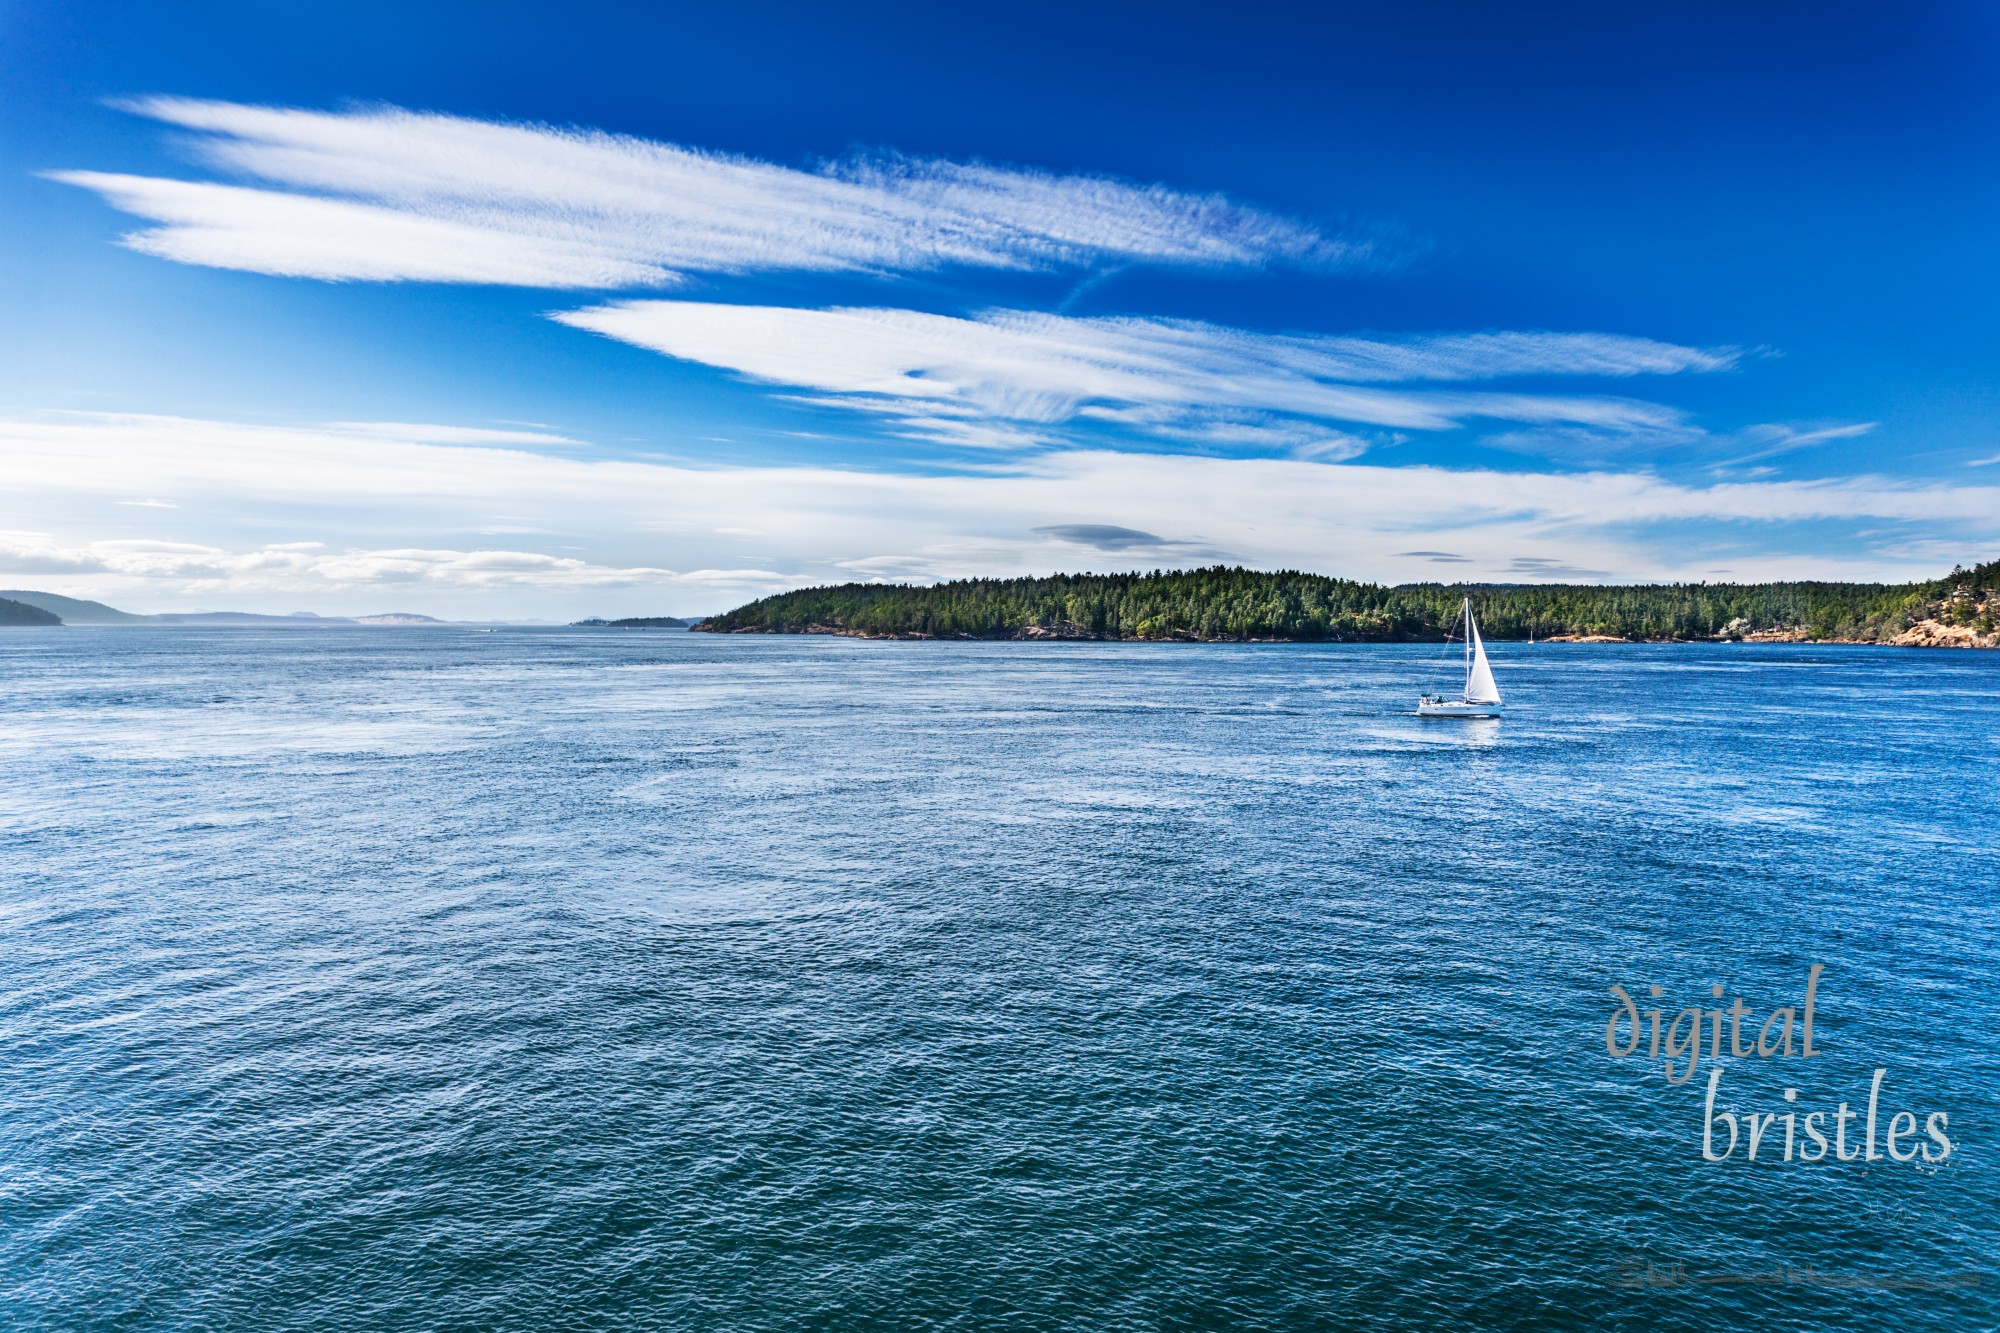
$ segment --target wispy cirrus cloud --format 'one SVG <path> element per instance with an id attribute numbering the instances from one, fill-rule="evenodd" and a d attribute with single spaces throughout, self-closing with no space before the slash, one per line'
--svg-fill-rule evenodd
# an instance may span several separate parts
<path id="1" fill-rule="evenodd" d="M 1762 423 L 1714 437 L 1719 448 L 1727 455 L 1717 466 L 1740 466 L 1811 448 L 1834 441 L 1853 439 L 1869 434 L 1877 427 L 1874 421 L 1800 426 L 1783 423 Z"/>
<path id="2" fill-rule="evenodd" d="M 1606 427 L 1596 423 L 1539 425 L 1490 435 L 1483 442 L 1496 448 L 1557 460 L 1575 466 L 1626 466 L 1636 461 L 1673 461 L 1703 466 L 1722 473 L 1838 441 L 1858 438 L 1872 432 L 1878 423 L 1864 422 L 1820 424 L 1762 423 L 1715 433 L 1691 421 L 1685 420 Z"/>
<path id="3" fill-rule="evenodd" d="M 126 103 L 128 110 L 192 132 L 194 152 L 229 180 L 190 180 L 78 170 L 49 173 L 157 225 L 124 238 L 133 249 L 183 263 L 323 280 L 463 282 L 555 288 L 658 287 L 689 273 L 930 270 L 959 265 L 1025 270 L 1104 262 L 1246 267 L 1280 264 L 1329 269 L 1381 261 L 1378 244 L 1207 194 L 1109 178 L 884 154 L 854 157 L 806 171 L 745 157 L 594 131 L 495 122 L 386 107 L 330 112 L 154 96 Z"/>
<path id="4" fill-rule="evenodd" d="M 1190 321 L 1137 318 L 1081 318 L 1017 311 L 991 311 L 972 319 L 894 309 L 806 309 L 635 299 L 552 315 L 561 322 L 679 358 L 730 370 L 759 381 L 817 395 L 816 401 L 883 415 L 907 434 L 953 443 L 1017 445 L 1052 442 L 1048 427 L 1074 422 L 1111 423 L 1160 437 L 1267 447 L 1315 457 L 1353 457 L 1367 441 L 1314 423 L 1335 422 L 1424 430 L 1451 429 L 1474 417 L 1533 423 L 1577 423 L 1598 429 L 1665 430 L 1681 426 L 1679 411 L 1629 398 L 1502 389 L 1389 388 L 1391 384 L 1516 380 L 1528 377 L 1616 377 L 1729 369 L 1735 350 L 1687 348 L 1640 338 L 1594 333 L 1500 332 L 1387 339 L 1250 332 Z"/>
<path id="5" fill-rule="evenodd" d="M 158 97 L 128 102 L 129 109 L 190 133 L 189 147 L 218 179 L 194 180 L 81 171 L 51 173 L 157 225 L 125 237 L 128 246 L 180 262 L 316 279 L 498 283 L 557 289 L 667 286 L 686 274 L 785 270 L 903 272 L 960 265 L 1007 269 L 1151 263 L 1250 268 L 1282 264 L 1332 269 L 1381 259 L 1372 242 L 1212 196 L 1106 178 L 879 154 L 804 169 L 636 138 L 377 107 L 330 112 Z M 969 448 L 1016 450 L 1079 443 L 1114 432 L 1216 452 L 1261 453 L 1332 462 L 1356 458 L 1385 437 L 1363 431 L 1447 430 L 1481 418 L 1520 426 L 1519 438 L 1621 441 L 1627 450 L 1699 432 L 1679 410 L 1626 397 L 1520 387 L 1535 377 L 1620 379 L 1733 369 L 1742 353 L 1611 334 L 1506 331 L 1382 338 L 1259 333 L 1167 319 L 1087 319 L 1000 310 L 969 319 L 884 308 L 820 310 L 656 301 L 615 303 L 556 315 L 561 321 L 882 418 L 894 434 Z M 542 444 L 535 431 L 484 432 L 437 442 Z"/>

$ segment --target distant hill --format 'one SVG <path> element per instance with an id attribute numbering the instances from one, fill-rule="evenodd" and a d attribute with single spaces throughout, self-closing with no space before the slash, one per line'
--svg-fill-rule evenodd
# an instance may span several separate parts
<path id="1" fill-rule="evenodd" d="M 271 615 L 236 612 L 199 612 L 146 615 L 124 612 L 98 602 L 27 590 L 0 590 L 0 596 L 54 613 L 69 625 L 200 625 L 216 626 L 237 625 L 339 625 L 356 623 L 348 618 L 319 616 L 304 612 L 287 615 Z"/>
<path id="2" fill-rule="evenodd" d="M 7 598 L 0 598 L 0 626 L 16 627 L 23 626 L 58 626 L 64 623 L 59 615 L 45 608 L 21 601 Z"/>
<path id="3" fill-rule="evenodd" d="M 72 598 L 55 594 L 24 590 L 0 590 L 0 597 L 53 613 L 68 625 L 104 625 L 145 623 L 150 617 L 120 611 L 98 602 Z"/>
<path id="4" fill-rule="evenodd" d="M 360 625 L 443 625 L 449 622 L 416 613 L 396 612 L 357 617 L 323 616 L 308 611 L 281 615 L 221 611 L 166 613 L 151 615 L 123 612 L 102 603 L 30 590 L 0 590 L 0 598 L 55 614 L 66 625 L 129 625 L 226 627 L 237 626 L 330 627 Z"/>
<path id="5" fill-rule="evenodd" d="M 145 617 L 144 622 L 159 625 L 180 625 L 217 627 L 232 626 L 327 627 L 350 625 L 357 623 L 349 618 L 320 616 L 312 613 L 296 613 L 280 615 L 240 612 L 192 612 L 188 613 L 163 613 Z"/>
<path id="6" fill-rule="evenodd" d="M 1377 585 L 1292 571 L 1274 573 L 1222 567 L 1185 571 L 952 582 L 926 586 L 852 584 L 806 589 L 763 598 L 696 625 L 697 632 L 823 633 L 875 637 L 1373 641 L 1438 641 L 1469 596 L 1486 637 L 1497 639 L 1603 638 L 1625 640 L 1765 639 L 2000 647 L 2000 561 L 1924 583 L 1897 585 L 1819 582 L 1644 585 Z"/>

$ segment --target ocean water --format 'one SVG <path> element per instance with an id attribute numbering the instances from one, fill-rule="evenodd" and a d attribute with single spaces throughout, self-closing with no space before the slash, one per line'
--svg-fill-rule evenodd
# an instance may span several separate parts
<path id="1" fill-rule="evenodd" d="M 1418 721 L 1413 696 L 1443 679 L 1432 647 L 910 643 L 595 631 L 63 629 L 0 633 L 0 1328 L 309 1330 L 1985 1329 L 2000 1319 L 2000 654 L 1783 646 L 1494 646 L 1514 714 L 1499 722 Z M 1731 1114 L 1862 1110 L 1880 1068 L 1879 1115 L 1946 1113 L 1945 1160 L 1783 1161 L 1769 1124 L 1757 1161 L 1702 1159 L 1709 1070 Z M 1678 1087 L 1648 1052 L 1607 1053 L 1614 984 L 1648 1007 L 1800 1005 L 1814 963 L 1816 1056 L 1732 1058 L 1730 1022 Z"/>

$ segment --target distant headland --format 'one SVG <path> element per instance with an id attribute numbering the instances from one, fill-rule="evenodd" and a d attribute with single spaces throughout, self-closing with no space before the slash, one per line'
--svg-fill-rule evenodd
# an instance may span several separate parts
<path id="1" fill-rule="evenodd" d="M 0 596 L 0 626 L 56 626 L 64 623 L 59 616 L 41 607 Z"/>
<path id="2" fill-rule="evenodd" d="M 1004 580 L 975 579 L 922 586 L 849 583 L 767 596 L 692 626 L 699 632 L 826 634 L 881 638 L 1387 642 L 1440 640 L 1464 597 L 1472 597 L 1485 637 L 1502 640 L 1657 642 L 1750 640 L 1976 647 L 2000 647 L 2000 560 L 1929 581 L 1902 585 L 1819 582 L 1642 585 L 1372 584 L 1293 571 L 1267 572 L 1225 567 L 1132 574 L 1083 574 Z"/>

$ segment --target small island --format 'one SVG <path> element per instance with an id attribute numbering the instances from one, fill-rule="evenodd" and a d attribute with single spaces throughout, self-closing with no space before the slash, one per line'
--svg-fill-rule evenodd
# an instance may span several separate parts
<path id="1" fill-rule="evenodd" d="M 1795 641 L 1977 647 L 2000 647 L 2000 560 L 1927 582 L 1901 585 L 1823 582 L 1633 585 L 1414 584 L 1386 586 L 1293 571 L 1267 572 L 1225 567 L 1144 573 L 963 580 L 922 586 L 854 583 L 798 590 L 760 599 L 692 626 L 696 632 L 826 634 L 881 638 L 1382 642 L 1442 640 L 1464 597 L 1472 598 L 1488 639 L 1588 642 Z"/>
<path id="2" fill-rule="evenodd" d="M 667 616 L 654 617 L 637 617 L 614 619 L 593 617 L 571 623 L 571 628 L 619 628 L 624 629 L 691 628 L 696 622 L 683 618 Z"/>

